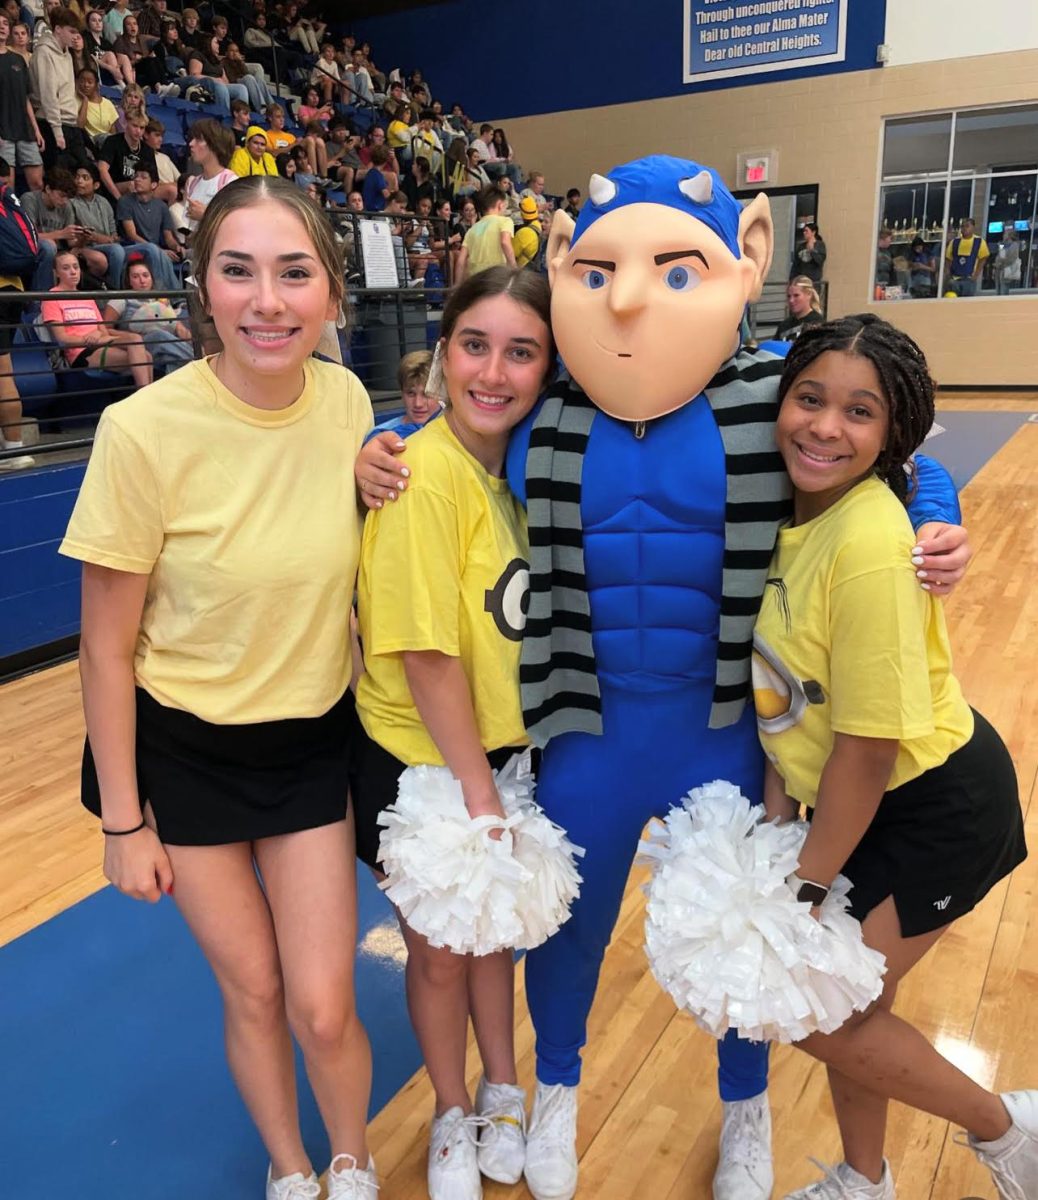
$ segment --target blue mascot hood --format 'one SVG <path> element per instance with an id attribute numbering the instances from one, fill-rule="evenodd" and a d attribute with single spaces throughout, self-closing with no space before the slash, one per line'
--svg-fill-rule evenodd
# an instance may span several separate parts
<path id="1" fill-rule="evenodd" d="M 653 155 L 615 168 L 605 177 L 593 176 L 589 189 L 589 196 L 576 221 L 572 244 L 576 243 L 587 229 L 597 220 L 608 213 L 631 204 L 642 203 L 662 204 L 685 212 L 703 222 L 723 241 L 736 259 L 740 258 L 738 231 L 741 206 L 716 172 L 693 161 L 665 155 Z"/>

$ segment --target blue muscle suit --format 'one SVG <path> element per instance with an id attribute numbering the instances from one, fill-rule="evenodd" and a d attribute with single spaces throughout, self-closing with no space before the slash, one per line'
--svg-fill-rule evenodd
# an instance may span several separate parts
<path id="1" fill-rule="evenodd" d="M 634 425 L 596 413 L 583 466 L 582 507 L 585 563 L 602 702 L 603 734 L 566 733 L 547 742 L 538 779 L 538 801 L 587 853 L 582 863 L 583 887 L 570 920 L 546 944 L 526 956 L 527 998 L 537 1036 L 537 1078 L 544 1083 L 578 1084 L 588 1015 L 641 830 L 650 817 L 660 817 L 691 788 L 718 777 L 732 781 L 754 802 L 761 799 L 763 760 L 752 707 L 748 704 L 737 722 L 719 730 L 708 727 L 715 678 L 725 529 L 726 467 L 720 434 L 706 397 L 701 394 L 678 411 L 648 423 L 643 437 L 636 437 Z M 744 1100 L 765 1090 L 767 1080 L 767 1046 L 729 1036 L 719 1046 L 721 1098 Z M 924 520 L 959 521 L 955 486 L 939 464 L 927 461 Z M 515 494 L 525 501 L 525 454 L 536 411 L 513 433 L 508 460 L 509 483 Z M 762 387 L 763 399 L 776 397 L 773 377 Z"/>

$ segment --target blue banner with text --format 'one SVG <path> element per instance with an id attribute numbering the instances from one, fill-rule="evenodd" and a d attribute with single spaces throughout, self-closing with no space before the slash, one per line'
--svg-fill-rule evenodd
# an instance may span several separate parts
<path id="1" fill-rule="evenodd" d="M 685 51 L 684 78 L 686 83 L 843 62 L 846 54 L 847 0 L 685 0 Z"/>

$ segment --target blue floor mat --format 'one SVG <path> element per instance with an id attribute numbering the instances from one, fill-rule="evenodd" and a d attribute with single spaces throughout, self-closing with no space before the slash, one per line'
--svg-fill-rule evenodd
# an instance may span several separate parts
<path id="1" fill-rule="evenodd" d="M 50 1178 L 46 1191 L 72 1191 L 79 1200 L 253 1200 L 262 1194 L 265 1152 L 230 1079 L 223 1052 L 219 994 L 208 967 L 170 899 L 153 906 L 130 901 L 108 887 L 0 950 L 0 1161 L 7 1181 Z M 385 899 L 362 867 L 360 873 L 360 949 L 356 982 L 359 1012 L 370 1034 L 376 1067 L 371 1113 L 379 1111 L 421 1063 L 404 1005 L 402 941 Z M 319 1171 L 327 1166 L 328 1150 L 313 1098 L 299 1069 L 303 1137 Z"/>
<path id="2" fill-rule="evenodd" d="M 942 463 L 952 476 L 956 486 L 960 492 L 968 483 L 1006 443 L 1021 426 L 1035 414 L 1029 411 L 1012 412 L 990 411 L 965 412 L 945 411 L 937 413 L 937 423 L 944 430 L 925 442 L 922 452 Z"/>

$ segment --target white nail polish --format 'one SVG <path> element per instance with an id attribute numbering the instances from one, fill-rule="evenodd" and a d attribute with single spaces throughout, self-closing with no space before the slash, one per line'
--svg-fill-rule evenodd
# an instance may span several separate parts
<path id="1" fill-rule="evenodd" d="M 917 566 L 922 565 L 923 561 L 923 557 L 919 555 L 914 554 L 911 559 L 912 565 Z"/>
<path id="2" fill-rule="evenodd" d="M 930 591 L 930 585 L 926 583 L 923 583 L 920 585 L 923 590 Z"/>
<path id="3" fill-rule="evenodd" d="M 920 580 L 928 579 L 928 573 L 920 570 L 916 572 L 917 576 Z"/>

